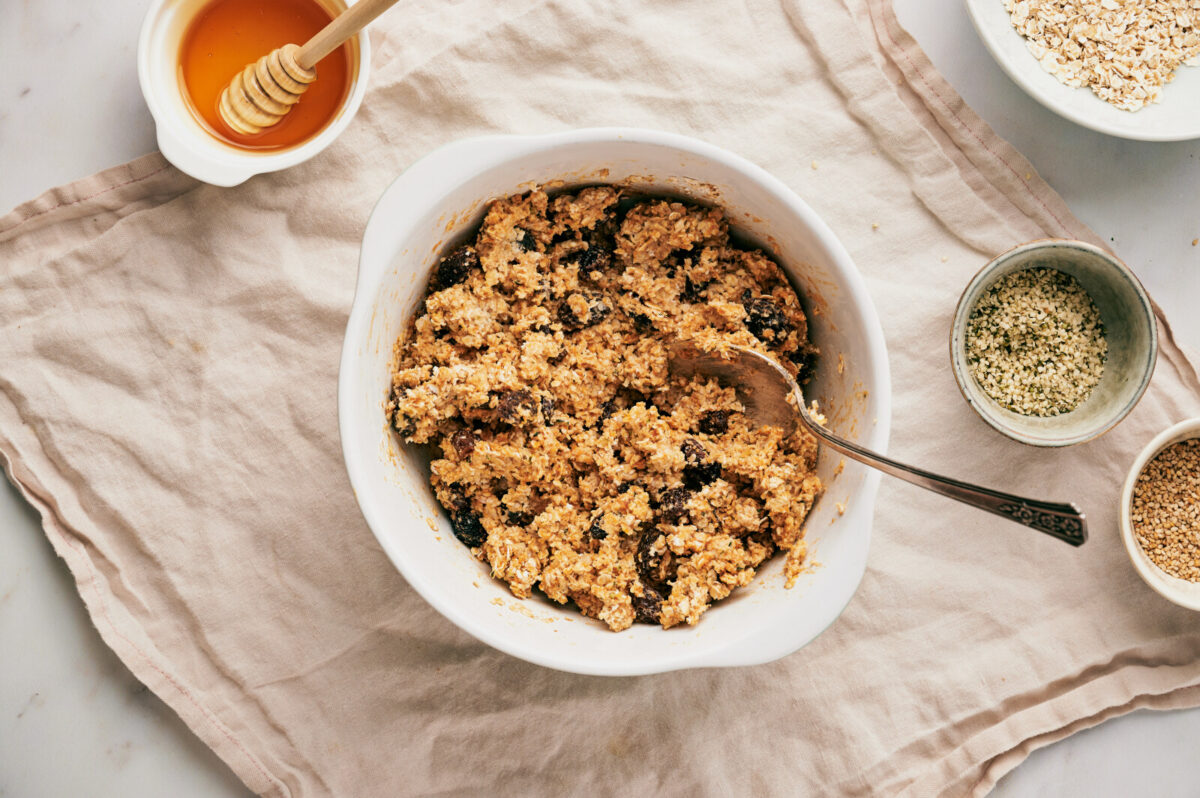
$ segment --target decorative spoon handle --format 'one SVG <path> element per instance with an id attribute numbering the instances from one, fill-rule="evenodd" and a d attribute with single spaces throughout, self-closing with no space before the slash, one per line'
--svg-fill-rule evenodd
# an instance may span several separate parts
<path id="1" fill-rule="evenodd" d="M 795 391 L 801 418 L 808 429 L 831 448 L 899 479 L 978 508 L 1007 518 L 1076 546 L 1082 545 L 1087 539 L 1085 515 L 1072 503 L 1056 503 L 1027 498 L 994 490 L 936 474 L 916 467 L 903 464 L 859 446 L 824 429 L 810 416 L 804 405 L 804 400 L 797 387 Z"/>

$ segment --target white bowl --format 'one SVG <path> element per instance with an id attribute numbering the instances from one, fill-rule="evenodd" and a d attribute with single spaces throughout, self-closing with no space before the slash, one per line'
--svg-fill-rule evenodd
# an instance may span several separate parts
<path id="1" fill-rule="evenodd" d="M 1150 461 L 1168 446 L 1181 441 L 1200 437 L 1200 418 L 1194 418 L 1176 424 L 1158 435 L 1141 451 L 1129 470 L 1122 490 L 1119 521 L 1121 535 L 1127 552 L 1136 571 L 1147 584 L 1162 596 L 1179 605 L 1200 612 L 1200 583 L 1188 581 L 1168 574 L 1153 563 L 1137 541 L 1134 535 L 1130 518 L 1130 509 L 1136 480 Z"/>
<path id="2" fill-rule="evenodd" d="M 711 609 L 696 627 L 670 629 L 640 625 L 620 633 L 545 599 L 516 600 L 455 537 L 428 484 L 428 461 L 392 436 L 384 411 L 393 346 L 423 297 L 429 271 L 449 245 L 469 234 L 480 223 L 486 202 L 539 185 L 624 184 L 642 191 L 674 194 L 723 206 L 737 230 L 773 251 L 810 306 L 811 334 L 824 353 L 810 389 L 829 417 L 832 428 L 879 452 L 886 448 L 890 411 L 890 382 L 882 330 L 859 273 L 828 227 L 785 185 L 754 165 L 721 149 L 679 135 L 630 129 L 593 129 L 546 136 L 480 138 L 447 145 L 412 166 L 383 193 L 364 233 L 356 292 L 340 362 L 338 403 L 341 438 L 349 476 L 367 523 L 404 578 L 443 615 L 481 640 L 516 657 L 562 670 L 603 675 L 631 675 L 695 667 L 757 664 L 781 657 L 808 643 L 833 622 L 851 598 L 864 573 L 879 474 L 851 461 L 837 474 L 838 455 L 823 451 L 817 470 L 829 488 L 809 517 L 807 528 L 816 565 L 790 590 L 783 589 L 782 557 L 769 562 L 752 585 Z"/>
<path id="3" fill-rule="evenodd" d="M 1073 122 L 1096 131 L 1128 139 L 1151 141 L 1173 141 L 1200 138 L 1200 66 L 1182 66 L 1177 69 L 1175 79 L 1164 88 L 1161 103 L 1148 105 L 1136 112 L 1124 111 L 1100 99 L 1087 87 L 1068 87 L 1042 68 L 1027 46 L 1026 41 L 1012 25 L 1003 0 L 966 0 L 967 9 L 980 38 L 1004 71 L 1037 102 Z"/>
<path id="4" fill-rule="evenodd" d="M 189 24 L 211 0 L 152 0 L 141 27 L 137 53 L 139 82 L 146 103 L 155 122 L 158 145 L 165 158 L 182 171 L 202 181 L 219 186 L 235 186 L 257 174 L 281 170 L 308 160 L 332 143 L 349 124 L 361 103 L 366 90 L 370 63 L 370 44 L 365 30 L 347 42 L 351 50 L 350 86 L 342 106 L 332 120 L 312 138 L 287 149 L 256 151 L 235 147 L 216 138 L 197 122 L 183 95 L 178 72 L 180 46 Z M 335 16 L 347 7 L 345 0 L 316 0 Z"/>
<path id="5" fill-rule="evenodd" d="M 1062 239 L 1044 239 L 1019 245 L 989 261 L 970 281 L 960 297 L 951 326 L 950 349 L 952 369 L 962 396 L 985 422 L 1004 435 L 1030 445 L 1048 447 L 1067 446 L 1089 441 L 1107 432 L 1127 416 L 1144 395 L 1155 369 L 1158 349 L 1156 322 L 1151 301 L 1133 272 L 1116 257 L 1091 243 Z M 971 374 L 966 349 L 967 326 L 979 298 L 997 281 L 1018 271 L 1049 267 L 1074 277 L 1095 303 L 1105 329 L 1108 349 L 1103 375 L 1091 394 L 1071 412 L 1045 417 L 1022 415 L 1006 408 L 986 393 Z"/>

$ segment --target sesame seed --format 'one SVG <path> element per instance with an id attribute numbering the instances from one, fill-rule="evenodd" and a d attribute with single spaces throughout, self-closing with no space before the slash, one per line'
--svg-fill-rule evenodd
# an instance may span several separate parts
<path id="1" fill-rule="evenodd" d="M 1170 575 L 1193 582 L 1200 582 L 1200 439 L 1189 439 L 1167 447 L 1148 463 L 1136 480 L 1131 503 L 1130 514 L 1134 535 L 1143 550 L 1154 564 Z"/>

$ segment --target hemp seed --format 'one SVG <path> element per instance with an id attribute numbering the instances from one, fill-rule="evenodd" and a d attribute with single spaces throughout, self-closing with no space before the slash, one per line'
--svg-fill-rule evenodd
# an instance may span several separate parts
<path id="1" fill-rule="evenodd" d="M 1102 376 L 1108 348 L 1099 312 L 1092 300 L 1075 278 L 1052 268 L 1033 268 L 1009 274 L 997 281 L 982 294 L 971 313 L 966 329 L 966 349 L 969 371 L 984 392 L 1000 404 L 1017 413 L 1044 417 L 1067 413 L 1086 400 Z"/>

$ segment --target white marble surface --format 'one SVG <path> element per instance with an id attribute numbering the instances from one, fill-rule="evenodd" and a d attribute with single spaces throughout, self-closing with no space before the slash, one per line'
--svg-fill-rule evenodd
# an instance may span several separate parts
<path id="1" fill-rule="evenodd" d="M 87 618 L 69 576 L 43 536 L 35 514 L 6 482 L 0 489 L 0 526 L 4 535 L 0 559 L 0 796 L 244 796 L 246 789 L 159 700 L 138 684 L 100 640 Z M 947 77 L 982 116 L 1027 155 L 1083 220 L 1111 241 L 1166 310 L 1183 342 L 1200 351 L 1200 249 L 1190 244 L 1200 231 L 1200 143 L 1152 145 L 1109 139 L 1061 120 L 1022 94 L 993 63 L 972 31 L 960 0 L 895 0 L 899 15 Z M 86 4 L 63 0 L 0 5 L 0 212 L 53 186 L 142 154 L 154 148 L 152 127 L 137 87 L 133 53 L 144 2 L 128 0 Z M 995 796 L 1195 796 L 1200 794 L 1200 710 L 1168 713 L 1141 712 L 1109 722 L 1037 752 L 998 786 Z"/>

